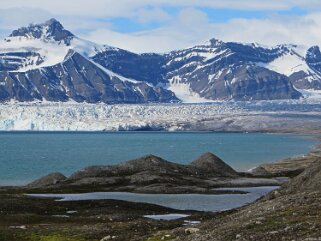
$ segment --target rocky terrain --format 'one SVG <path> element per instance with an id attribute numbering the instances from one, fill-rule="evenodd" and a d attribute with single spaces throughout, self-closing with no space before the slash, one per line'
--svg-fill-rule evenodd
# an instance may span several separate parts
<path id="1" fill-rule="evenodd" d="M 110 190 L 118 190 L 120 183 L 135 191 L 156 192 L 151 186 L 156 185 L 158 191 L 193 192 L 201 193 L 215 186 L 238 186 L 242 180 L 241 184 L 246 186 L 253 185 L 258 185 L 257 180 L 265 181 L 274 179 L 250 176 L 250 174 L 238 173 L 213 154 L 207 153 L 188 165 L 181 165 L 169 162 L 155 156 L 150 155 L 113 166 L 103 166 L 89 167 L 79 171 L 68 178 L 58 173 L 54 173 L 39 179 L 23 188 L 0 188 L 0 240 L 38 241 L 47 240 L 61 241 L 138 240 L 152 241 L 161 240 L 253 240 L 317 240 L 321 235 L 321 217 L 320 206 L 321 194 L 320 189 L 321 161 L 320 157 L 313 158 L 313 163 L 300 174 L 277 190 L 254 203 L 238 209 L 218 213 L 175 210 L 150 204 L 144 204 L 113 200 L 70 201 L 58 202 L 51 198 L 37 198 L 24 195 L 26 193 L 35 191 L 44 193 L 61 192 L 90 192 L 111 186 Z M 147 219 L 144 215 L 177 213 L 189 215 L 189 217 L 169 221 Z M 308 161 L 316 151 L 305 157 Z M 185 185 L 181 190 L 178 186 Z M 291 172 L 292 177 L 296 174 Z"/>
<path id="2" fill-rule="evenodd" d="M 223 215 L 217 217 L 199 227 L 196 234 L 190 235 L 185 235 L 184 229 L 177 229 L 175 232 L 177 238 L 174 240 L 218 240 L 247 240 L 301 240 L 320 240 L 321 234 L 321 217 L 320 206 L 321 194 L 320 190 L 321 160 L 319 157 L 315 162 L 308 167 L 305 171 L 288 183 L 284 184 L 281 189 L 271 193 L 264 198 L 248 206 L 235 211 L 231 214 Z"/>
<path id="3" fill-rule="evenodd" d="M 273 163 L 263 164 L 251 170 L 251 173 L 255 175 L 264 176 L 290 176 L 290 177 L 299 175 L 301 173 L 309 166 L 316 161 L 321 158 L 321 147 L 319 146 L 312 151 L 306 155 L 297 157 L 290 158 L 283 160 L 278 161 Z"/>
<path id="4" fill-rule="evenodd" d="M 93 103 L 162 103 L 185 102 L 210 102 L 214 100 L 265 100 L 298 99 L 303 97 L 306 90 L 321 90 L 321 69 L 320 64 L 321 54 L 318 46 L 307 47 L 288 44 L 271 47 L 266 47 L 255 44 L 246 44 L 230 42 L 225 43 L 216 39 L 212 39 L 204 44 L 181 50 L 174 50 L 169 53 L 161 54 L 154 53 L 138 54 L 106 45 L 99 45 L 79 38 L 64 28 L 60 22 L 53 18 L 41 24 L 34 24 L 14 30 L 7 38 L 0 42 L 0 102 L 8 102 L 13 100 L 21 102 L 41 101 L 62 102 L 71 101 Z"/>
<path id="5" fill-rule="evenodd" d="M 185 165 L 169 162 L 157 156 L 149 155 L 112 166 L 93 166 L 85 168 L 73 174 L 69 177 L 65 177 L 63 174 L 57 173 L 50 174 L 31 183 L 24 189 L 28 192 L 39 193 L 45 192 L 58 193 L 79 192 L 97 191 L 102 192 L 110 191 L 114 192 L 159 193 L 229 193 L 229 191 L 219 190 L 215 189 L 220 187 L 241 186 L 270 186 L 281 185 L 285 179 L 271 178 L 257 178 L 249 174 L 238 173 L 219 158 L 211 153 L 206 153 L 188 165 Z"/>

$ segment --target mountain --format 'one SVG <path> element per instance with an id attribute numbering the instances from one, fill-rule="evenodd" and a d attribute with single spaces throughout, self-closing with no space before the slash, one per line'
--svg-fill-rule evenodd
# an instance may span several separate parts
<path id="1" fill-rule="evenodd" d="M 34 24 L 14 30 L 11 34 L 0 43 L 0 101 L 33 101 L 38 100 L 61 101 L 120 103 L 175 102 L 208 102 L 216 100 L 257 100 L 298 99 L 302 97 L 301 90 L 321 90 L 321 55 L 319 47 L 315 46 L 310 48 L 294 45 L 281 45 L 273 47 L 267 47 L 256 44 L 245 44 L 221 41 L 213 39 L 207 43 L 190 48 L 163 54 L 152 53 L 138 54 L 105 45 L 99 45 L 79 38 L 63 27 L 61 23 L 53 18 L 42 24 Z"/>
<path id="2" fill-rule="evenodd" d="M 288 77 L 284 75 L 264 67 L 260 63 L 267 63 L 274 60 L 281 54 L 279 48 L 273 49 L 264 48 L 253 45 L 247 45 L 235 43 L 225 43 L 216 39 L 212 39 L 208 44 L 198 46 L 188 49 L 180 51 L 174 51 L 167 56 L 167 75 L 170 85 L 170 89 L 174 91 L 184 86 L 192 91 L 201 98 L 227 100 L 231 99 L 238 100 L 245 100 L 296 99 L 301 97 L 300 93 L 294 89 Z"/>
<path id="3" fill-rule="evenodd" d="M 23 27 L 13 31 L 11 35 L 9 37 L 13 38 L 14 37 L 21 37 L 30 38 L 41 39 L 45 41 L 49 41 L 52 40 L 65 43 L 66 45 L 70 45 L 71 44 L 71 40 L 75 38 L 75 37 L 72 33 L 67 30 L 64 29 L 60 22 L 59 22 L 55 19 L 51 19 L 42 24 L 32 24 L 27 27 Z"/>
<path id="4" fill-rule="evenodd" d="M 95 103 L 99 102 L 110 103 L 135 103 L 158 102 L 179 102 L 173 92 L 161 87 L 152 85 L 147 82 L 132 79 L 124 77 L 109 70 L 91 60 L 91 58 L 101 51 L 112 50 L 116 51 L 119 49 L 99 45 L 80 39 L 64 29 L 62 25 L 55 19 L 51 19 L 43 24 L 35 24 L 13 31 L 11 35 L 1 44 L 0 55 L 0 101 L 7 101 L 11 100 L 24 101 L 44 100 L 51 101 L 67 101 L 72 100 L 78 102 L 82 102 Z"/>

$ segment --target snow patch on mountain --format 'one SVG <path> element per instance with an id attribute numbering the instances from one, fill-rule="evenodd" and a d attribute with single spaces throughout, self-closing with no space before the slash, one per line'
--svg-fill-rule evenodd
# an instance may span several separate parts
<path id="1" fill-rule="evenodd" d="M 321 104 L 321 90 L 305 89 L 296 89 L 299 91 L 303 94 L 304 98 L 304 99 L 312 101 L 320 101 Z"/>
<path id="2" fill-rule="evenodd" d="M 0 57 L 0 61 L 11 61 L 18 60 L 17 65 L 21 62 L 21 64 L 14 72 L 24 72 L 35 69 L 44 67 L 53 66 L 59 63 L 63 62 L 69 50 L 73 50 L 87 57 L 92 57 L 98 53 L 106 50 L 112 48 L 112 47 L 105 45 L 99 45 L 92 42 L 88 41 L 75 37 L 71 40 L 69 45 L 66 44 L 60 41 L 59 42 L 52 39 L 48 39 L 20 36 L 16 36 L 12 37 L 9 37 L 4 40 L 0 41 L 0 53 L 3 55 Z M 33 53 L 38 55 L 27 58 L 12 56 L 12 53 Z"/>
<path id="3" fill-rule="evenodd" d="M 205 98 L 200 97 L 199 94 L 198 94 L 194 92 L 190 89 L 190 84 L 184 83 L 176 83 L 174 82 L 169 85 L 168 90 L 170 90 L 175 93 L 176 97 L 182 101 L 184 103 L 199 103 L 214 102 L 211 100 L 209 100 Z"/>
<path id="4" fill-rule="evenodd" d="M 184 83 L 180 77 L 178 76 L 174 76 L 169 82 L 167 89 L 171 91 L 175 94 L 178 99 L 182 101 L 182 103 L 202 103 L 213 102 L 213 100 L 209 100 L 200 96 L 199 94 L 193 91 L 192 90 L 190 87 L 190 83 Z"/>
<path id="5" fill-rule="evenodd" d="M 267 64 L 263 64 L 263 68 L 264 67 L 284 75 L 289 76 L 294 73 L 301 71 L 303 71 L 306 73 L 314 73 L 314 71 L 310 69 L 310 68 L 305 61 L 304 57 L 297 54 L 293 52 L 290 52 L 283 55 L 271 62 Z"/>
<path id="6" fill-rule="evenodd" d="M 30 52 L 34 53 L 38 53 L 40 57 L 29 58 L 22 60 L 22 66 L 14 71 L 19 72 L 23 72 L 34 69 L 48 66 L 52 66 L 63 61 L 69 49 L 66 45 L 60 44 L 55 43 L 57 42 L 44 42 L 39 39 L 29 39 L 26 37 L 12 37 L 0 43 L 0 52 L 7 54 L 1 58 L 2 61 L 7 61 L 7 59 L 11 59 L 10 53 L 14 52 L 15 53 L 26 53 Z"/>
<path id="7" fill-rule="evenodd" d="M 302 45 L 282 45 L 282 47 L 288 49 L 282 55 L 271 62 L 267 63 L 258 63 L 257 65 L 271 70 L 284 75 L 288 76 L 288 77 L 295 73 L 301 72 L 302 71 L 307 74 L 306 78 L 310 83 L 314 80 L 319 78 L 318 74 L 312 69 L 308 65 L 306 61 L 306 56 L 308 48 Z"/>

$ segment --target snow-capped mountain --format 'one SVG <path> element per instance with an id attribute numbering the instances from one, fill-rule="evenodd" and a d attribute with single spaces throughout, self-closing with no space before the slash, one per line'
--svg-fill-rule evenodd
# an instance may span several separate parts
<path id="1" fill-rule="evenodd" d="M 318 46 L 309 48 L 293 45 L 281 45 L 273 47 L 267 47 L 256 44 L 227 43 L 214 39 L 205 44 L 164 54 L 151 53 L 147 54 L 138 54 L 105 45 L 99 45 L 79 38 L 66 29 L 54 18 L 42 24 L 32 24 L 14 31 L 11 35 L 0 43 L 0 101 L 32 101 L 36 100 L 63 101 L 73 100 L 77 102 L 134 103 L 159 102 L 208 102 L 216 100 L 254 100 L 297 99 L 302 97 L 300 90 L 321 90 L 321 54 Z"/>
<path id="2" fill-rule="evenodd" d="M 94 56 L 98 52 L 111 47 L 98 45 L 88 41 L 78 38 L 68 31 L 55 19 L 51 19 L 43 24 L 32 24 L 27 27 L 23 27 L 13 31 L 4 41 L 0 42 L 0 71 L 25 71 L 42 67 L 51 66 L 62 62 L 70 49 L 72 49 L 88 57 Z"/>
<path id="3" fill-rule="evenodd" d="M 28 27 L 24 27 L 16 30 L 0 44 L 0 101 L 6 101 L 10 100 L 25 101 L 43 100 L 52 101 L 64 101 L 73 100 L 79 102 L 85 101 L 91 103 L 101 102 L 110 103 L 134 103 L 157 102 L 177 102 L 178 100 L 172 92 L 145 82 L 124 77 L 109 70 L 91 60 L 97 53 L 108 50 L 118 51 L 118 49 L 107 46 L 103 46 L 78 38 L 68 31 L 55 19 L 51 19 L 43 24 L 33 24 Z"/>
<path id="4" fill-rule="evenodd" d="M 170 85 L 170 89 L 174 91 L 184 86 L 202 99 L 219 99 L 250 100 L 273 99 L 295 99 L 301 97 L 300 93 L 295 90 L 287 77 L 262 66 L 256 63 L 268 63 L 279 57 L 281 53 L 281 48 L 270 49 L 252 45 L 247 45 L 235 43 L 226 43 L 212 38 L 209 43 L 184 50 L 171 52 L 167 57 L 168 61 L 166 65 L 168 70 L 167 75 Z"/>

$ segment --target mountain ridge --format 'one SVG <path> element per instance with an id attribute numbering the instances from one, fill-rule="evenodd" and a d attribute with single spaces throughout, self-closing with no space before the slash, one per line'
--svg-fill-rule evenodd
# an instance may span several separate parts
<path id="1" fill-rule="evenodd" d="M 56 101 L 70 101 L 94 103 L 98 102 L 111 103 L 186 102 L 210 102 L 220 100 L 257 100 L 300 99 L 303 95 L 298 90 L 305 89 L 321 90 L 321 54 L 318 46 L 306 48 L 296 45 L 280 45 L 269 48 L 256 44 L 244 44 L 232 42 L 224 42 L 214 38 L 210 40 L 206 44 L 162 54 L 153 53 L 139 54 L 106 45 L 99 45 L 79 38 L 64 28 L 62 24 L 55 19 L 51 19 L 42 24 L 34 24 L 14 30 L 10 36 L 0 43 L 0 101 L 4 102 L 12 100 L 23 101 L 41 100 Z M 70 87 L 74 88 L 74 85 L 67 88 L 63 80 L 71 77 L 79 85 L 83 86 L 82 91 L 86 89 L 87 93 L 78 99 L 77 93 L 70 94 Z M 71 50 L 83 57 L 72 65 L 64 65 Z M 117 89 L 115 81 L 110 82 L 116 75 L 122 79 L 131 79 L 131 84 Z M 41 91 L 35 94 L 35 89 L 44 89 L 47 85 L 53 89 L 49 95 Z M 102 97 L 104 92 L 107 97 L 91 98 L 89 92 L 96 93 Z M 90 80 L 84 77 L 84 71 L 91 72 Z M 53 70 L 60 66 L 64 66 L 58 74 Z M 134 84 L 140 83 L 144 90 L 135 88 Z M 90 86 L 89 82 L 93 82 L 98 81 L 96 85 Z M 21 84 L 20 78 L 28 80 Z M 81 65 L 85 65 L 90 69 L 83 69 Z M 77 75 L 71 76 L 77 68 Z M 49 71 L 52 75 L 41 74 Z M 16 81 L 9 80 L 18 76 Z M 51 85 L 55 79 L 55 88 Z M 89 91 L 88 86 L 95 88 Z M 29 76 L 37 72 L 37 76 Z M 102 75 L 101 71 L 107 73 Z"/>

